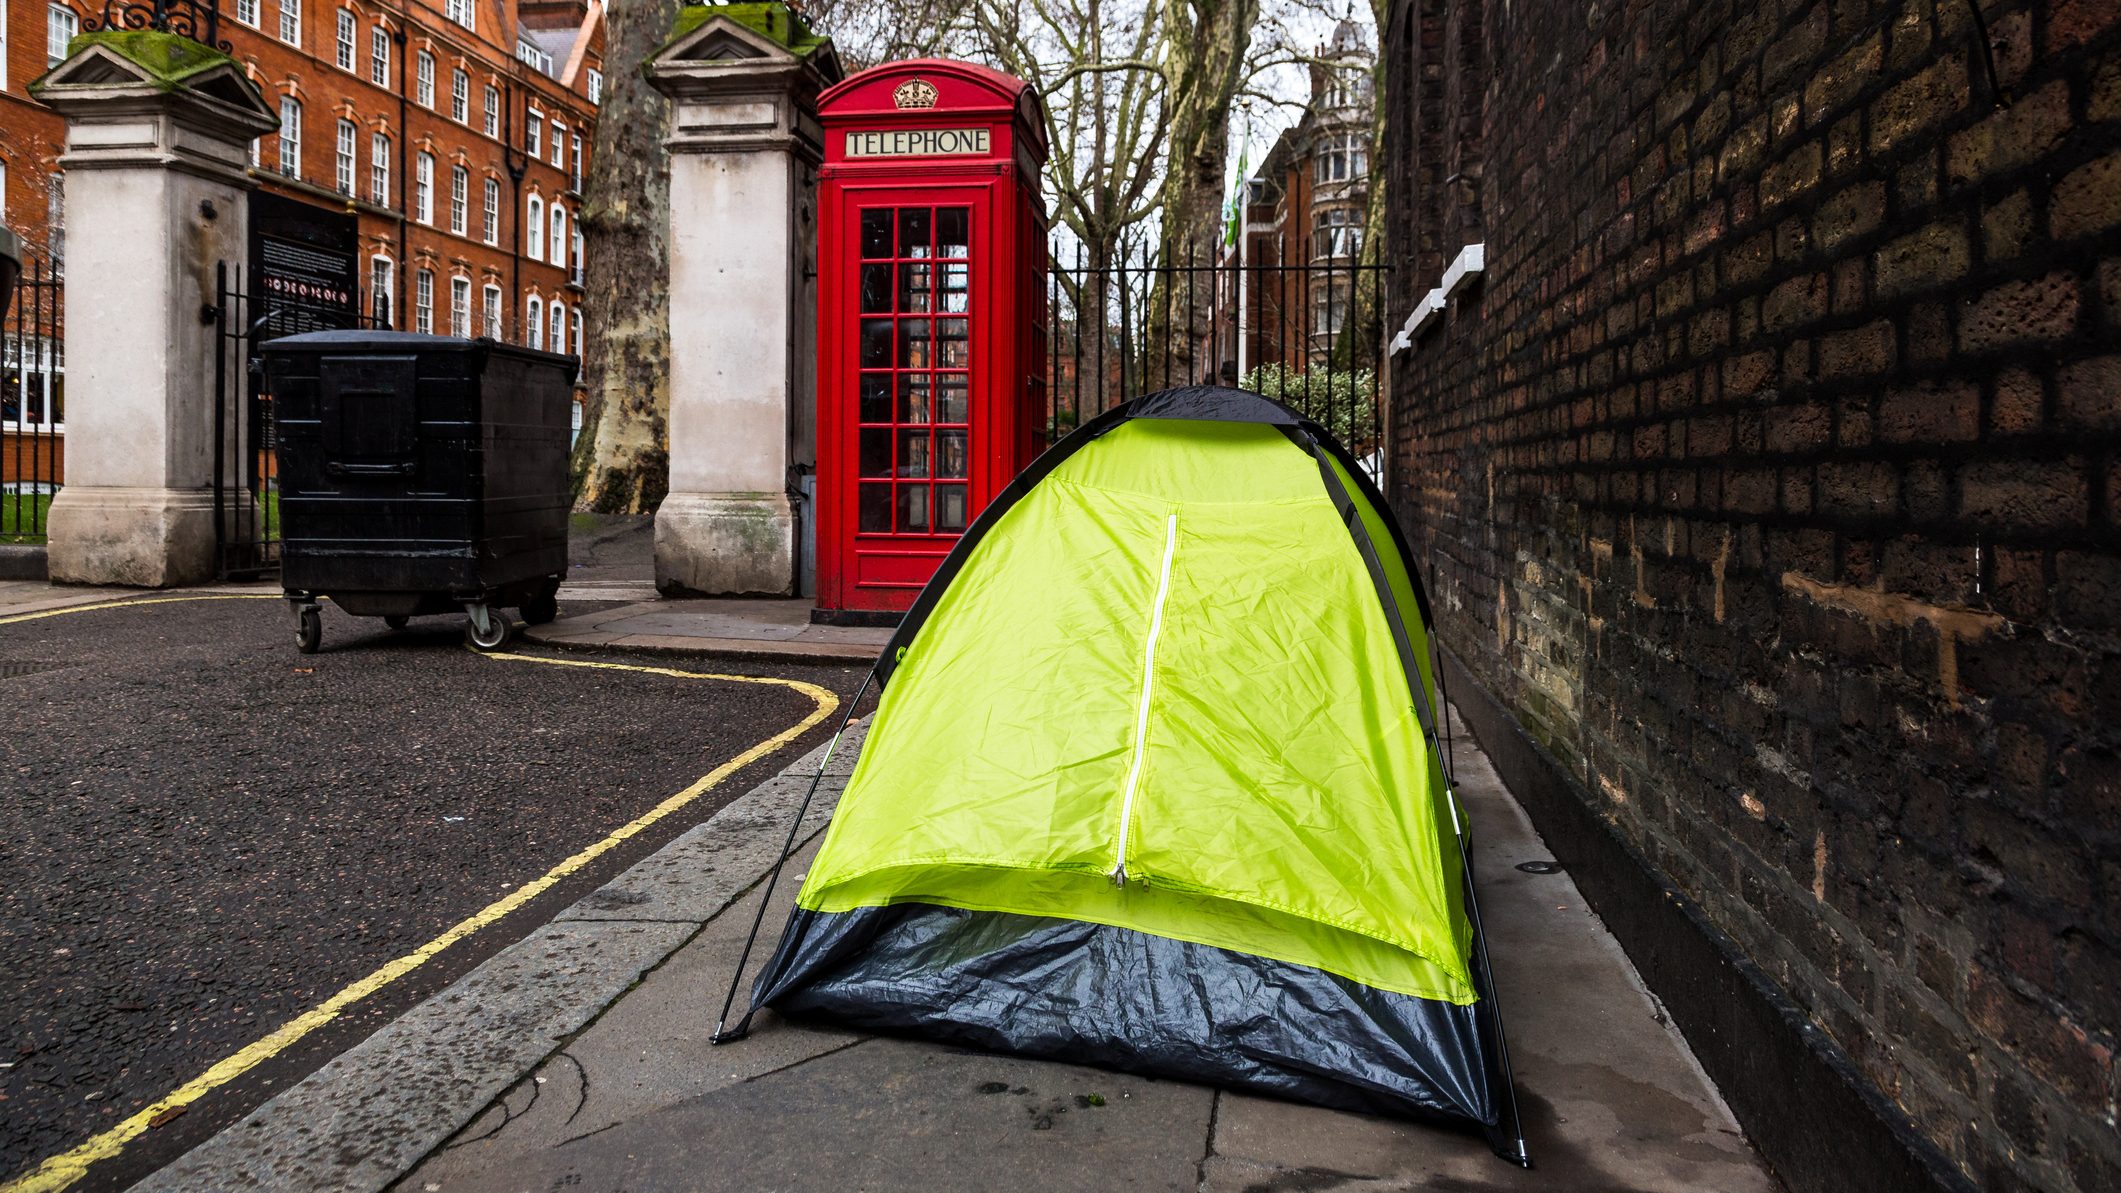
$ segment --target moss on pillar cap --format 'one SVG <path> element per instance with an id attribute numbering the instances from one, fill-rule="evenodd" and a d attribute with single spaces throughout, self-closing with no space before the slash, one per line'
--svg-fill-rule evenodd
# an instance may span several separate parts
<path id="1" fill-rule="evenodd" d="M 185 36 L 154 30 L 104 30 L 75 36 L 68 44 L 68 56 L 73 57 L 94 46 L 103 46 L 146 71 L 156 84 L 172 91 L 216 67 L 237 65 L 231 56 Z"/>
<path id="2" fill-rule="evenodd" d="M 715 18 L 727 19 L 763 36 L 788 50 L 798 58 L 806 58 L 831 46 L 831 39 L 812 30 L 797 12 L 788 5 L 777 0 L 750 0 L 746 2 L 715 4 L 688 4 L 681 9 L 660 52 Z"/>

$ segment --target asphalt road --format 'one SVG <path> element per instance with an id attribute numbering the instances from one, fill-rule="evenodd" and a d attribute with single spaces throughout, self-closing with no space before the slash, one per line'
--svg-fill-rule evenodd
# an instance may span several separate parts
<path id="1" fill-rule="evenodd" d="M 0 1067 L 0 1174 L 12 1174 L 107 1129 L 211 1065 L 647 811 L 732 756 L 802 720 L 816 704 L 788 688 L 481 658 L 461 647 L 461 617 L 421 619 L 400 635 L 327 608 L 323 654 L 297 655 L 286 605 L 274 600 L 216 600 L 85 612 L 0 627 Z M 78 1188 L 119 1188 L 193 1145 L 772 773 L 830 732 L 836 716 L 500 921 L 389 986 L 291 1049 L 138 1139 Z M 562 656 L 803 679 L 849 697 L 861 677 L 855 668 L 786 667 L 570 653 Z"/>

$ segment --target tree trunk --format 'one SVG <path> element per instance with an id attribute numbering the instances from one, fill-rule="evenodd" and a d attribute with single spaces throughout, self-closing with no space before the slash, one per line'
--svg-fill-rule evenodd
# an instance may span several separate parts
<path id="1" fill-rule="evenodd" d="M 583 429 L 572 459 L 578 509 L 591 513 L 652 514 L 668 490 L 667 440 L 669 343 L 667 266 L 669 170 L 664 143 L 668 104 L 645 80 L 641 67 L 667 35 L 679 11 L 677 0 L 610 0 L 607 9 L 606 75 L 580 223 L 583 228 L 589 321 L 584 363 L 587 392 Z"/>
<path id="2" fill-rule="evenodd" d="M 1190 280 L 1177 271 L 1187 265 L 1216 263 L 1232 100 L 1243 78 L 1252 30 L 1259 17 L 1259 0 L 1166 0 L 1162 32 L 1169 150 L 1163 187 L 1159 285 L 1171 290 L 1152 299 L 1151 343 L 1163 345 L 1175 372 L 1191 383 L 1214 375 L 1221 361 L 1196 361 L 1195 340 L 1213 316 L 1213 274 Z"/>

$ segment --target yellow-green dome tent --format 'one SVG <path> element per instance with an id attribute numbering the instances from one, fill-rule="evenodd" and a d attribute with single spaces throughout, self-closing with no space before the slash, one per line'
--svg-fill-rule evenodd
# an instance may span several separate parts
<path id="1" fill-rule="evenodd" d="M 1043 455 L 978 518 L 907 615 L 877 668 L 883 693 L 863 751 L 752 1004 L 1001 1049 L 1282 1094 L 1328 1105 L 1448 1118 L 1479 1125 L 1506 1158 L 1525 1160 L 1464 848 L 1464 825 L 1439 747 L 1428 613 L 1404 543 L 1373 485 L 1327 432 L 1280 404 L 1236 389 L 1198 387 L 1151 394 L 1103 414 Z"/>

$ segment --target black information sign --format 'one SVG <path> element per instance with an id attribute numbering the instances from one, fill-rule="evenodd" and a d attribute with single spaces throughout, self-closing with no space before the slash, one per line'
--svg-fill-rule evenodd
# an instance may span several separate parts
<path id="1" fill-rule="evenodd" d="M 309 331 L 352 328 L 360 323 L 360 274 L 358 268 L 358 223 L 355 216 L 258 190 L 250 196 L 250 292 L 260 315 L 269 315 L 260 331 L 260 339 Z"/>

